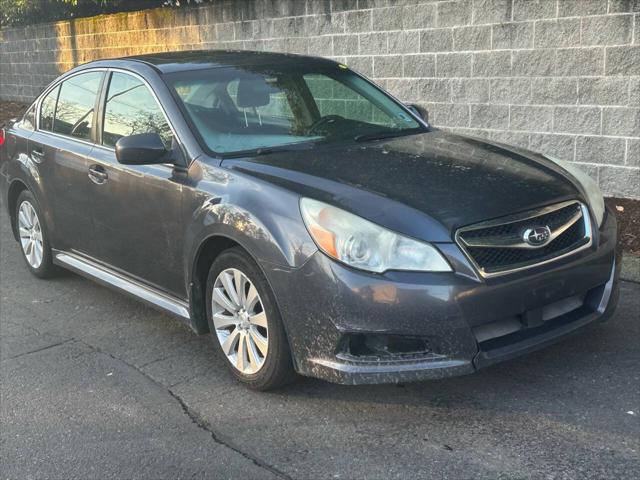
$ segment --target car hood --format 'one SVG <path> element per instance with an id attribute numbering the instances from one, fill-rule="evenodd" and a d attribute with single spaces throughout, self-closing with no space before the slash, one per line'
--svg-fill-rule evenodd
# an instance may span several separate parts
<path id="1" fill-rule="evenodd" d="M 375 222 L 404 233 L 434 241 L 450 241 L 453 233 L 459 227 L 580 196 L 580 191 L 557 165 L 532 152 L 435 130 L 430 132 L 387 140 L 336 147 L 322 147 L 301 151 L 276 152 L 249 159 L 224 160 L 223 165 L 262 177 L 311 197 L 330 202 Z M 422 222 L 421 226 L 414 225 L 415 221 Z"/>

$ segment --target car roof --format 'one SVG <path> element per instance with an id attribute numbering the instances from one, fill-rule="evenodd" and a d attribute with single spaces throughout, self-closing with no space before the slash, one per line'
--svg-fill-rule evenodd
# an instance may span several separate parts
<path id="1" fill-rule="evenodd" d="M 336 62 L 324 58 L 284 53 L 249 51 L 219 50 L 191 50 L 187 51 L 166 52 L 131 56 L 116 59 L 143 62 L 153 66 L 163 73 L 214 68 L 252 66 L 276 65 L 283 66 L 295 65 L 320 66 L 336 65 Z"/>

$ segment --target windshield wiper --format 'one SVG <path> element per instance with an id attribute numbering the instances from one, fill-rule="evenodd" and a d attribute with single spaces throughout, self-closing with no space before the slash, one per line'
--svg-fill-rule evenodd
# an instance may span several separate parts
<path id="1" fill-rule="evenodd" d="M 398 137 L 403 136 L 414 134 L 422 132 L 422 130 L 416 129 L 407 129 L 403 130 L 395 131 L 379 132 L 357 135 L 354 139 L 355 141 L 360 142 Z"/>
<path id="2" fill-rule="evenodd" d="M 288 144 L 279 146 L 261 147 L 254 149 L 245 150 L 221 154 L 224 159 L 256 156 L 267 155 L 272 153 L 281 152 L 303 150 L 309 149 L 315 147 L 315 142 L 299 142 L 301 143 Z"/>

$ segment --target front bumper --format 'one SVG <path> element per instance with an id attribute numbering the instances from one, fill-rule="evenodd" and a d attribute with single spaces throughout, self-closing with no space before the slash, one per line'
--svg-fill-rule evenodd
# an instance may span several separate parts
<path id="1" fill-rule="evenodd" d="M 616 253 L 616 221 L 613 214 L 609 214 L 595 239 L 593 247 L 544 266 L 491 279 L 482 279 L 477 276 L 462 253 L 453 243 L 439 246 L 454 267 L 453 273 L 391 272 L 381 275 L 357 271 L 335 262 L 317 251 L 303 267 L 295 270 L 267 269 L 267 275 L 276 295 L 286 328 L 296 367 L 300 374 L 346 384 L 408 382 L 473 373 L 478 369 L 546 346 L 590 323 L 608 318 L 617 306 L 619 269 Z M 417 338 L 424 347 L 420 351 L 355 354 L 349 346 L 354 338 Z"/>

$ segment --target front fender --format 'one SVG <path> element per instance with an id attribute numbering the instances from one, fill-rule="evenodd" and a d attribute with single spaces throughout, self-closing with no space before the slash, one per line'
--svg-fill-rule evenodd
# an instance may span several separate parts
<path id="1" fill-rule="evenodd" d="M 256 209 L 232 203 L 225 203 L 219 198 L 210 198 L 196 211 L 190 223 L 187 237 L 190 248 L 189 258 L 196 259 L 201 246 L 214 237 L 224 237 L 238 243 L 259 262 L 295 268 L 303 264 L 316 250 L 315 245 L 304 228 L 300 229 L 301 219 L 290 218 L 285 212 L 270 209 L 267 205 L 261 205 Z"/>
<path id="2" fill-rule="evenodd" d="M 256 260 L 295 268 L 303 264 L 317 249 L 306 229 L 299 208 L 300 196 L 296 193 L 245 173 L 197 161 L 189 168 L 190 190 L 185 196 L 185 217 L 187 221 L 187 228 L 185 246 L 188 258 L 193 259 L 199 247 L 207 238 L 218 235 L 227 237 L 239 243 L 253 255 Z"/>
<path id="3" fill-rule="evenodd" d="M 256 260 L 269 280 L 270 270 L 277 268 L 295 269 L 301 267 L 318 249 L 305 228 L 299 208 L 299 195 L 245 173 L 201 162 L 196 160 L 190 167 L 188 173 L 189 181 L 184 194 L 185 240 L 184 244 L 185 272 L 187 291 L 191 291 L 196 275 L 196 269 L 202 250 L 209 245 L 212 239 L 230 240 L 240 245 Z"/>

